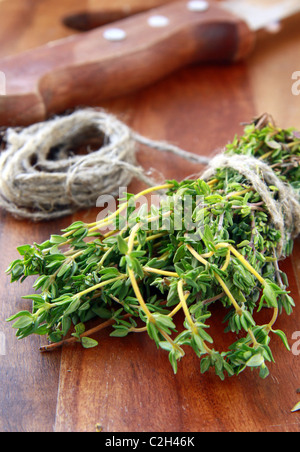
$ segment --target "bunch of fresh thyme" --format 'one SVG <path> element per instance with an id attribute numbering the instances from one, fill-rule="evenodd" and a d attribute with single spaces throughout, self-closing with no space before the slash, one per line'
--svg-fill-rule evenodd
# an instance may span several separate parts
<path id="1" fill-rule="evenodd" d="M 129 195 L 120 201 L 119 208 L 104 219 L 91 224 L 78 221 L 43 243 L 18 247 L 21 258 L 12 262 L 7 271 L 11 276 L 11 282 L 22 280 L 31 275 L 39 275 L 34 284 L 35 294 L 22 297 L 32 300 L 32 310 L 20 312 L 10 317 L 19 339 L 32 334 L 47 335 L 51 343 L 42 349 L 49 350 L 62 344 L 78 341 L 86 348 L 96 346 L 97 342 L 88 336 L 108 326 L 113 326 L 112 336 L 122 337 L 132 332 L 146 332 L 158 347 L 168 352 L 173 371 L 177 372 L 177 363 L 185 354 L 184 347 L 189 345 L 200 359 L 200 367 L 202 374 L 212 366 L 219 378 L 238 374 L 246 368 L 258 368 L 260 377 L 266 377 L 269 373 L 266 363 L 274 361 L 270 345 L 271 333 L 278 335 L 289 350 L 285 333 L 274 326 L 278 315 L 284 310 L 290 315 L 294 303 L 287 289 L 287 277 L 278 267 L 277 247 L 281 234 L 273 225 L 265 205 L 260 196 L 239 172 L 229 168 L 219 168 L 210 180 L 169 181 L 165 185 L 148 189 L 136 195 Z M 267 163 L 281 180 L 293 187 L 297 196 L 300 191 L 300 139 L 295 131 L 278 129 L 271 122 L 255 123 L 245 126 L 244 135 L 227 146 L 225 153 L 250 155 Z M 225 309 L 226 330 L 235 333 L 238 339 L 225 351 L 216 351 L 213 346 L 213 339 L 208 332 L 211 308 L 216 302 Z M 163 189 L 168 190 L 159 205 L 136 210 L 135 203 L 142 196 Z M 270 308 L 270 321 L 266 324 L 257 324 L 255 316 L 263 308 Z M 182 332 L 177 333 L 175 322 L 176 312 L 184 311 L 185 319 Z M 284 256 L 290 255 L 293 243 L 286 230 Z M 99 318 L 99 325 L 87 331 L 87 321 Z M 268 186 L 275 200 L 279 192 L 277 186 Z M 101 228 L 113 226 L 112 230 L 103 234 Z"/>

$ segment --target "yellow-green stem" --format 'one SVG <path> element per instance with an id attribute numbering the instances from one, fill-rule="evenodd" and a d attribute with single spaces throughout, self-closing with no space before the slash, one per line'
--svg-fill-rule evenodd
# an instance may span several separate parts
<path id="1" fill-rule="evenodd" d="M 214 275 L 226 294 L 229 298 L 232 303 L 238 314 L 239 315 L 241 315 L 242 311 L 238 304 L 234 298 L 230 291 L 222 279 L 215 271 Z M 202 257 L 189 245 L 187 245 L 187 248 L 196 259 L 205 265 L 210 265 L 208 261 L 207 261 Z"/>
<path id="2" fill-rule="evenodd" d="M 235 309 L 237 314 L 240 315 L 242 314 L 242 310 L 240 306 L 238 304 L 233 296 L 225 283 L 222 279 L 218 274 L 214 272 L 214 275 L 217 280 L 230 300 Z"/>
<path id="3" fill-rule="evenodd" d="M 183 308 L 184 313 L 193 333 L 197 333 L 197 329 L 194 323 L 190 313 L 187 305 L 186 300 L 189 294 L 184 294 L 183 289 L 183 282 L 184 281 L 180 280 L 177 285 L 178 293 L 181 304 L 182 310 Z"/>
<path id="4" fill-rule="evenodd" d="M 110 225 L 113 220 L 116 216 L 128 207 L 129 201 L 127 201 L 127 202 L 123 204 L 113 213 L 104 219 L 97 222 L 91 223 L 86 226 L 89 228 L 89 232 L 92 232 L 96 230 L 101 226 Z M 171 188 L 175 185 L 171 184 L 165 184 L 163 185 L 158 186 L 154 187 L 151 187 L 142 191 L 133 197 L 134 202 L 135 201 L 141 197 L 146 195 L 152 192 L 161 190 Z"/>
<path id="5" fill-rule="evenodd" d="M 149 320 L 151 321 L 152 317 L 151 313 L 146 305 L 145 301 L 144 301 L 142 296 L 138 285 L 133 271 L 129 268 L 128 267 L 128 272 L 131 283 L 132 286 L 139 303 L 142 309 L 146 315 Z"/>
<path id="6" fill-rule="evenodd" d="M 104 281 L 89 288 L 75 295 L 75 297 L 80 297 L 98 289 L 122 279 L 126 278 L 128 276 L 125 274 L 123 274 L 119 276 L 106 281 Z"/>
<path id="7" fill-rule="evenodd" d="M 144 265 L 143 270 L 148 273 L 153 273 L 164 276 L 174 277 L 178 277 L 179 275 L 175 272 L 166 271 L 161 269 L 157 269 L 145 266 Z"/>

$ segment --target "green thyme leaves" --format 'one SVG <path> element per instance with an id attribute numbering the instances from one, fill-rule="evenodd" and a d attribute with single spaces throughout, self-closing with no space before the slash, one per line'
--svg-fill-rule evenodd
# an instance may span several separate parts
<path id="1" fill-rule="evenodd" d="M 9 319 L 19 339 L 35 334 L 46 336 L 51 343 L 42 349 L 50 350 L 63 344 L 79 343 L 85 348 L 98 347 L 97 332 L 107 327 L 111 337 L 125 338 L 130 334 L 140 333 L 147 334 L 157 348 L 167 353 L 174 373 L 189 346 L 199 359 L 200 373 L 214 371 L 219 378 L 236 375 L 247 369 L 257 371 L 262 379 L 269 375 L 268 364 L 274 362 L 271 346 L 274 335 L 280 338 L 284 346 L 289 350 L 289 346 L 285 333 L 274 327 L 278 317 L 283 311 L 290 315 L 295 304 L 289 293 L 287 276 L 279 269 L 277 246 L 282 237 L 274 225 L 263 201 L 245 177 L 232 168 L 219 168 L 209 180 L 168 181 L 163 185 L 147 189 L 140 193 L 123 195 L 117 210 L 105 218 L 89 225 L 79 220 L 42 243 L 17 247 L 21 258 L 14 260 L 7 270 L 12 282 L 23 281 L 29 276 L 37 276 L 33 285 L 34 293 L 23 297 L 32 306 L 13 315 Z M 291 130 L 277 129 L 273 124 L 255 122 L 246 126 L 244 135 L 227 146 L 225 153 L 253 156 L 269 164 L 280 179 L 294 188 L 296 194 L 300 193 L 299 179 L 300 143 Z M 230 332 L 239 338 L 225 350 L 216 350 L 212 327 L 216 307 L 224 312 L 224 333 Z M 288 256 L 292 250 L 292 242 L 286 230 L 284 255 Z M 266 310 L 271 314 L 267 323 L 261 323 L 260 310 Z M 148 195 L 156 196 L 162 189 L 166 194 L 148 205 Z M 275 200 L 278 195 L 278 188 L 273 184 L 268 187 Z M 139 209 L 134 208 L 137 200 L 141 201 Z"/>

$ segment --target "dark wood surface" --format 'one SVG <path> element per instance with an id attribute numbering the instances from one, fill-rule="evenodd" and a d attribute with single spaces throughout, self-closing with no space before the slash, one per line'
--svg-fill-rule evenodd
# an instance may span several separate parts
<path id="1" fill-rule="evenodd" d="M 47 354 L 39 352 L 39 346 L 45 343 L 45 338 L 31 337 L 18 342 L 15 333 L 4 320 L 19 309 L 29 307 L 28 302 L 20 297 L 32 291 L 31 286 L 32 281 L 11 285 L 4 272 L 9 263 L 17 256 L 16 247 L 21 244 L 43 241 L 79 217 L 93 222 L 97 215 L 97 209 L 90 209 L 59 221 L 36 223 L 16 220 L 3 211 L 0 215 L 0 236 L 1 258 L 0 333 L 5 339 L 5 355 L 0 355 L 0 432 L 95 432 L 97 424 L 105 432 L 222 432 L 237 431 L 298 432 L 300 428 L 300 412 L 291 413 L 291 408 L 299 401 L 300 355 L 286 351 L 277 337 L 273 338 L 273 351 L 276 362 L 270 366 L 271 375 L 265 380 L 259 379 L 256 372 L 246 372 L 222 382 L 211 373 L 200 375 L 198 359 L 190 352 L 179 364 L 178 374 L 174 375 L 165 353 L 157 350 L 153 342 L 145 335 L 132 335 L 124 339 L 110 338 L 103 332 L 97 336 L 100 343 L 98 348 L 85 350 L 75 344 Z M 210 155 L 242 131 L 242 123 L 265 111 L 271 114 L 280 127 L 300 127 L 300 96 L 291 95 L 292 73 L 298 70 L 297 64 L 300 47 L 299 17 L 285 23 L 280 35 L 260 33 L 255 51 L 246 62 L 219 66 L 210 65 L 185 68 L 146 89 L 100 105 L 149 138 L 167 140 L 195 153 Z M 104 5 L 106 0 L 43 0 L 0 0 L 0 16 L 5 19 L 0 31 L 0 57 L 10 55 L 74 33 L 62 26 L 61 17 L 85 8 Z M 297 304 L 292 316 L 281 315 L 276 325 L 285 331 L 294 352 L 300 349 L 292 335 L 300 329 L 300 244 L 298 240 L 291 258 L 281 263 L 288 275 L 291 293 Z M 146 168 L 154 168 L 158 177 L 181 179 L 202 169 L 177 158 L 140 148 L 137 159 Z M 219 346 L 226 345 L 223 336 L 222 313 L 215 307 L 213 333 Z M 128 189 L 135 192 L 142 186 L 134 181 Z M 110 5 L 120 7 L 121 1 L 111 0 Z M 139 1 L 127 0 L 132 5 L 137 5 Z M 158 1 L 149 0 L 148 4 L 157 5 Z"/>

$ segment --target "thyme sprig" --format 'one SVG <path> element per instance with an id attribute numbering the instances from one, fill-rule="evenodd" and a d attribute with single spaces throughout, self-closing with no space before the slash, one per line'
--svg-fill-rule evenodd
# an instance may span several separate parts
<path id="1" fill-rule="evenodd" d="M 246 368 L 259 369 L 259 375 L 264 379 L 269 373 L 267 363 L 275 361 L 270 346 L 272 334 L 279 336 L 288 350 L 289 346 L 285 333 L 274 326 L 282 310 L 291 315 L 294 303 L 288 291 L 287 275 L 279 269 L 277 247 L 280 237 L 260 196 L 242 175 L 230 168 L 219 168 L 209 180 L 167 181 L 165 185 L 154 187 L 120 201 L 119 208 L 104 219 L 90 224 L 78 221 L 68 227 L 59 235 L 53 235 L 42 244 L 24 245 L 18 248 L 21 258 L 12 262 L 7 271 L 13 281 L 22 281 L 32 275 L 39 275 L 34 284 L 35 293 L 22 298 L 32 300 L 32 310 L 21 311 L 9 318 L 19 339 L 35 334 L 48 336 L 50 343 L 41 349 L 50 350 L 65 343 L 80 342 L 86 348 L 97 346 L 97 341 L 89 337 L 101 329 L 113 326 L 111 336 L 124 337 L 131 333 L 147 332 L 158 348 L 168 351 L 170 363 L 176 373 L 179 360 L 185 355 L 185 347 L 189 345 L 200 359 L 200 367 L 202 374 L 212 367 L 221 379 L 238 374 Z M 236 137 L 226 148 L 226 153 L 253 156 L 268 163 L 279 178 L 293 187 L 297 194 L 300 190 L 300 141 L 292 129 L 278 129 L 272 122 L 255 122 L 246 126 L 243 137 Z M 225 311 L 226 332 L 237 334 L 238 338 L 226 351 L 213 348 L 214 340 L 208 332 L 212 308 L 217 302 Z M 167 192 L 159 206 L 135 210 L 135 201 L 142 196 L 163 189 Z M 270 321 L 265 324 L 258 324 L 257 314 L 262 308 L 270 309 Z M 187 196 L 191 199 L 188 225 L 178 214 L 186 209 L 184 202 Z M 284 256 L 291 255 L 293 243 L 286 230 Z M 183 329 L 178 333 L 175 319 L 179 310 L 184 313 Z M 89 320 L 100 318 L 100 325 L 86 331 Z M 114 225 L 114 229 L 107 233 L 101 233 L 102 228 Z M 275 200 L 277 196 L 277 187 L 270 186 Z"/>

